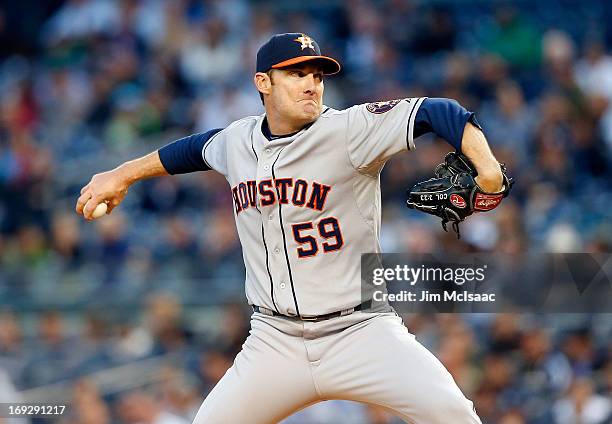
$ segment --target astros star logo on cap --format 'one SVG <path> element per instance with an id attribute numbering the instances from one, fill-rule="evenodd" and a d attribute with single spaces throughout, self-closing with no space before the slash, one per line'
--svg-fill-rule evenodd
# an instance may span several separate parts
<path id="1" fill-rule="evenodd" d="M 301 36 L 293 40 L 301 43 L 301 48 L 302 50 L 306 48 L 314 49 L 313 42 L 313 41 L 309 36 L 302 34 Z"/>

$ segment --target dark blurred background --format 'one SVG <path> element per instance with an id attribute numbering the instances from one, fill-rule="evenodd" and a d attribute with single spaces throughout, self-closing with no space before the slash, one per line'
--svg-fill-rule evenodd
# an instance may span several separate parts
<path id="1" fill-rule="evenodd" d="M 146 423 L 189 424 L 203 398 L 230 365 L 247 334 L 249 312 L 244 299 L 242 255 L 234 225 L 230 195 L 225 178 L 209 172 L 140 182 L 112 215 L 88 224 L 73 212 L 79 189 L 95 174 L 187 134 L 224 126 L 236 118 L 264 112 L 252 82 L 256 50 L 275 32 L 304 32 L 317 39 L 324 52 L 342 60 L 343 72 L 326 80 L 326 103 L 338 109 L 364 102 L 414 96 L 451 97 L 475 111 L 498 158 L 506 163 L 518 180 L 511 197 L 496 211 L 471 217 L 463 226 L 461 241 L 442 231 L 438 220 L 404 208 L 404 189 L 428 174 L 450 148 L 445 142 L 427 136 L 417 140 L 417 151 L 391 160 L 382 172 L 384 252 L 609 252 L 612 245 L 612 70 L 612 3 L 605 1 L 492 1 L 436 0 L 340 1 L 88 0 L 0 2 L 0 401 L 68 401 L 70 412 L 58 422 L 65 424 Z M 406 326 L 441 359 L 469 398 L 473 399 L 484 423 L 591 424 L 612 423 L 612 315 L 437 315 L 406 315 Z M 356 403 L 332 401 L 307 409 L 285 422 L 323 424 L 400 422 L 382 412 Z"/>

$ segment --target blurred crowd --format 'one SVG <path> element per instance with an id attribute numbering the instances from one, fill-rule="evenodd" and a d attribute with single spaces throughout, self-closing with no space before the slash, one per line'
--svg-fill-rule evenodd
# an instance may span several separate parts
<path id="1" fill-rule="evenodd" d="M 85 314 L 61 314 L 53 310 L 44 311 L 29 323 L 10 311 L 0 314 L 0 401 L 7 402 L 42 400 L 68 405 L 66 414 L 55 422 L 63 424 L 189 424 L 203 399 L 230 366 L 248 333 L 248 312 L 241 303 L 228 304 L 208 318 L 214 330 L 200 326 L 206 318 L 184 308 L 176 296 L 165 293 L 151 293 L 145 300 L 142 316 L 129 311 L 88 310 Z M 467 396 L 473 401 L 484 424 L 605 424 L 612 419 L 612 355 L 610 315 L 587 316 L 583 315 L 455 314 L 410 314 L 403 318 L 412 333 L 441 360 Z M 402 422 L 382 410 L 353 402 L 327 401 L 302 411 L 285 420 L 282 424 L 397 424 Z M 241 407 L 238 400 L 231 407 Z"/>
<path id="2" fill-rule="evenodd" d="M 230 364 L 246 335 L 249 314 L 231 302 L 221 310 L 200 307 L 240 299 L 244 270 L 226 180 L 210 172 L 147 181 L 132 187 L 124 203 L 111 216 L 86 224 L 72 210 L 79 191 L 92 175 L 188 134 L 224 126 L 235 119 L 264 112 L 252 81 L 256 49 L 275 32 L 306 32 L 318 41 L 324 53 L 340 59 L 344 71 L 326 80 L 325 102 L 338 109 L 358 103 L 413 96 L 452 97 L 475 112 L 498 159 L 506 163 L 517 181 L 511 196 L 498 211 L 471 217 L 462 228 L 461 241 L 442 231 L 437 220 L 404 208 L 404 189 L 427 175 L 451 147 L 429 135 L 417 140 L 417 151 L 390 160 L 382 174 L 383 216 L 382 241 L 383 251 L 417 252 L 609 252 L 612 246 L 612 192 L 607 184 L 612 174 L 612 35 L 612 5 L 603 0 L 516 2 L 452 1 L 421 2 L 414 0 L 279 2 L 235 0 L 24 0 L 0 5 L 0 313 L 0 399 L 70 379 L 72 408 L 64 423 L 187 423 L 203 397 Z M 440 315 L 406 317 L 406 325 L 439 356 L 469 396 L 486 423 L 605 423 L 612 413 L 612 352 L 609 316 L 577 319 L 507 316 L 477 317 Z M 333 402 L 308 409 L 288 423 L 348 423 L 393 422 L 381 412 L 355 404 Z M 147 382 L 137 387 L 107 387 L 98 372 L 154 357 L 167 358 Z"/>

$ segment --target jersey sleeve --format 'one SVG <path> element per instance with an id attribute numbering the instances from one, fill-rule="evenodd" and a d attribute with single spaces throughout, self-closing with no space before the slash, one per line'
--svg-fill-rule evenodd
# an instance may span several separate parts
<path id="1" fill-rule="evenodd" d="M 201 152 L 202 157 L 207 167 L 220 173 L 226 177 L 228 173 L 227 158 L 227 142 L 229 133 L 227 128 L 220 131 L 215 134 L 206 141 Z"/>
<path id="2" fill-rule="evenodd" d="M 402 151 L 414 149 L 414 127 L 416 114 L 425 97 L 421 98 L 409 98 L 357 105 L 348 109 L 347 126 L 347 145 L 349 157 L 355 169 L 366 171 L 380 170 L 385 162 L 393 155 Z"/>
<path id="3" fill-rule="evenodd" d="M 202 150 L 205 144 L 208 140 L 222 129 L 215 129 L 202 133 L 194 134 L 174 141 L 159 149 L 159 158 L 167 172 L 172 175 L 203 171 L 211 169 L 205 162 L 202 156 Z"/>

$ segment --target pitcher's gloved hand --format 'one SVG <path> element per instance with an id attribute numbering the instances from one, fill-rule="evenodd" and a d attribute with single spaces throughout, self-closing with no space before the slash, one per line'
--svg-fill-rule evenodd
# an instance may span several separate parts
<path id="1" fill-rule="evenodd" d="M 500 164 L 503 177 L 503 186 L 501 191 L 497 193 L 488 193 L 482 190 L 475 181 L 478 172 L 468 158 L 458 152 L 451 152 L 446 155 L 444 162 L 438 165 L 435 170 L 435 177 L 429 179 L 416 184 L 408 192 L 407 206 L 442 218 L 442 227 L 447 231 L 446 224 L 450 222 L 459 239 L 460 235 L 459 230 L 459 223 L 472 213 L 492 210 L 499 205 L 502 199 L 508 195 L 515 180 L 507 176 L 507 171 L 504 165 Z"/>

